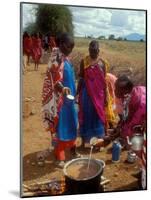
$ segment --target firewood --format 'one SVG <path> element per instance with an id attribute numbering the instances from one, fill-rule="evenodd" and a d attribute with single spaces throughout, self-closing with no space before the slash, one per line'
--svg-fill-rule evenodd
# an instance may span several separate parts
<path id="1" fill-rule="evenodd" d="M 31 197 L 36 195 L 35 192 L 23 192 L 23 197 Z"/>
<path id="2" fill-rule="evenodd" d="M 25 189 L 30 190 L 30 187 L 24 184 L 22 185 Z"/>
<path id="3" fill-rule="evenodd" d="M 109 181 L 111 180 L 107 179 L 105 180 L 100 183 L 101 185 L 102 186 L 107 184 L 111 182 Z"/>
<path id="4" fill-rule="evenodd" d="M 44 180 L 46 181 L 37 182 L 37 185 L 42 185 L 51 183 L 57 181 L 55 180 Z"/>

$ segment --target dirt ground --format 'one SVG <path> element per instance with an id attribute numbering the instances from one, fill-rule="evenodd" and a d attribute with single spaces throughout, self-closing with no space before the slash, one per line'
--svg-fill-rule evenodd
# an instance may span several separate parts
<path id="1" fill-rule="evenodd" d="M 46 150 L 50 145 L 50 137 L 45 131 L 42 124 L 41 115 L 41 96 L 42 86 L 44 78 L 47 65 L 45 64 L 39 64 L 39 71 L 34 71 L 34 66 L 32 62 L 26 69 L 22 77 L 23 89 L 22 87 L 23 95 L 22 93 L 23 110 L 22 133 L 22 146 L 23 168 L 23 183 L 27 185 L 42 181 L 49 180 L 53 178 L 61 179 L 63 175 L 62 169 L 59 169 L 55 164 L 53 153 L 52 151 L 46 159 L 45 165 L 42 167 L 37 165 L 36 161 L 38 152 Z M 104 171 L 103 176 L 110 180 L 110 183 L 106 186 L 106 191 L 134 190 L 138 188 L 137 179 L 131 175 L 139 168 L 137 163 L 131 164 L 125 162 L 127 154 L 126 150 L 122 152 L 120 162 L 115 164 L 111 162 L 111 157 L 110 146 L 99 152 L 93 152 L 92 158 L 98 158 L 104 160 L 106 165 Z M 89 149 L 83 149 L 79 148 L 78 152 L 85 156 L 88 156 L 90 151 Z"/>

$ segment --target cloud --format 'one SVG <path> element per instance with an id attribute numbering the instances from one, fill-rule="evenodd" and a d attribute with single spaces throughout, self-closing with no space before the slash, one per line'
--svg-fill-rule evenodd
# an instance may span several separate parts
<path id="1" fill-rule="evenodd" d="M 69 7 L 73 15 L 73 22 L 75 29 L 75 34 L 79 36 L 90 35 L 92 35 L 96 37 L 103 34 L 103 35 L 106 34 L 106 29 L 110 28 L 109 27 L 109 23 L 111 19 L 111 14 L 108 10 L 104 9 L 94 8 L 74 7 Z"/>
<path id="2" fill-rule="evenodd" d="M 114 26 L 126 27 L 128 24 L 128 15 L 123 11 L 114 11 L 112 14 L 111 21 L 111 25 Z"/>
<path id="3" fill-rule="evenodd" d="M 23 29 L 25 27 L 30 23 L 31 23 L 35 22 L 35 8 L 37 8 L 37 5 L 33 4 L 22 4 L 22 21 Z"/>
<path id="4" fill-rule="evenodd" d="M 111 34 L 115 34 L 117 37 L 120 36 L 124 36 L 128 34 L 136 32 L 140 34 L 146 34 L 145 12 L 143 11 L 125 10 L 113 9 L 95 8 L 73 7 L 69 7 L 72 12 L 73 16 L 73 23 L 75 27 L 75 34 L 81 36 L 88 35 L 92 35 L 96 37 L 100 36 L 98 35 L 103 35 L 107 36 Z"/>
<path id="5" fill-rule="evenodd" d="M 82 7 L 68 6 L 72 13 L 73 17 L 74 30 L 75 36 L 85 36 L 92 35 L 95 37 L 99 37 L 97 36 L 103 35 L 107 37 L 111 34 L 115 34 L 116 37 L 121 36 L 125 36 L 131 33 L 147 34 L 146 33 L 146 26 L 145 15 L 145 11 L 127 10 L 98 8 Z M 34 8 L 37 6 L 34 4 L 23 4 L 23 27 L 25 27 L 28 23 L 33 22 L 35 21 L 35 17 Z"/>

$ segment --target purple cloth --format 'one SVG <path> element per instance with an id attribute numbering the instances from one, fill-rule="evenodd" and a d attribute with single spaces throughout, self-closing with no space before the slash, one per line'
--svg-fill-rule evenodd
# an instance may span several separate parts
<path id="1" fill-rule="evenodd" d="M 105 124 L 105 92 L 106 86 L 104 72 L 100 69 L 98 65 L 94 65 L 85 69 L 85 80 L 87 91 L 89 95 L 90 96 L 94 106 L 96 110 L 99 117 L 104 124 Z"/>
<path id="2" fill-rule="evenodd" d="M 131 93 L 131 98 L 128 107 L 129 111 L 128 115 L 128 119 L 123 123 L 122 128 L 122 133 L 121 133 L 124 138 L 127 136 L 132 136 L 133 132 L 132 128 L 136 125 L 142 125 L 146 119 L 146 88 L 143 86 L 136 86 L 138 87 L 134 87 Z"/>

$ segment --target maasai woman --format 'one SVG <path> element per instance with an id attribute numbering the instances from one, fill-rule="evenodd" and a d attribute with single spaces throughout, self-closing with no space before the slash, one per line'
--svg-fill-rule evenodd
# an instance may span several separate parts
<path id="1" fill-rule="evenodd" d="M 29 65 L 29 60 L 31 55 L 32 45 L 32 40 L 28 33 L 26 32 L 24 32 L 23 37 L 23 55 L 27 56 L 27 63 L 24 65 L 28 64 L 26 65 Z"/>
<path id="2" fill-rule="evenodd" d="M 35 70 L 38 70 L 38 67 L 40 59 L 42 55 L 42 43 L 41 39 L 40 39 L 38 34 L 35 33 L 32 38 L 32 57 L 35 63 Z"/>
<path id="3" fill-rule="evenodd" d="M 63 166 L 65 159 L 65 149 L 69 147 L 74 154 L 75 152 L 75 141 L 77 134 L 77 114 L 75 108 L 74 101 L 69 101 L 66 96 L 69 93 L 74 96 L 76 95 L 74 73 L 73 67 L 67 56 L 70 54 L 74 46 L 74 42 L 72 37 L 65 33 L 60 35 L 58 42 L 59 49 L 57 48 L 53 48 L 51 56 L 52 56 L 51 61 L 52 63 L 48 69 L 44 83 L 43 92 L 43 105 L 44 123 L 46 124 L 47 130 L 51 132 L 51 133 L 54 138 L 53 143 L 55 140 L 55 155 L 57 160 L 63 162 L 59 162 L 59 166 Z"/>
<path id="4" fill-rule="evenodd" d="M 121 127 L 121 135 L 125 140 L 127 136 L 131 137 L 133 134 L 133 127 L 136 125 L 143 125 L 146 119 L 146 88 L 143 86 L 134 86 L 132 82 L 127 76 L 123 75 L 124 76 L 119 77 L 116 82 L 115 85 L 115 95 L 122 100 L 123 104 L 123 112 L 122 121 L 120 125 Z"/>
<path id="5" fill-rule="evenodd" d="M 79 116 L 80 134 L 84 141 L 84 142 L 89 143 L 89 142 L 92 137 L 96 137 L 100 138 L 104 137 L 105 131 L 106 116 L 105 115 L 106 93 L 106 82 L 105 78 L 106 72 L 106 63 L 100 58 L 99 57 L 99 43 L 94 40 L 90 42 L 89 47 L 89 56 L 87 56 L 81 61 L 80 68 L 80 80 L 79 82 L 77 94 L 79 94 Z"/>

